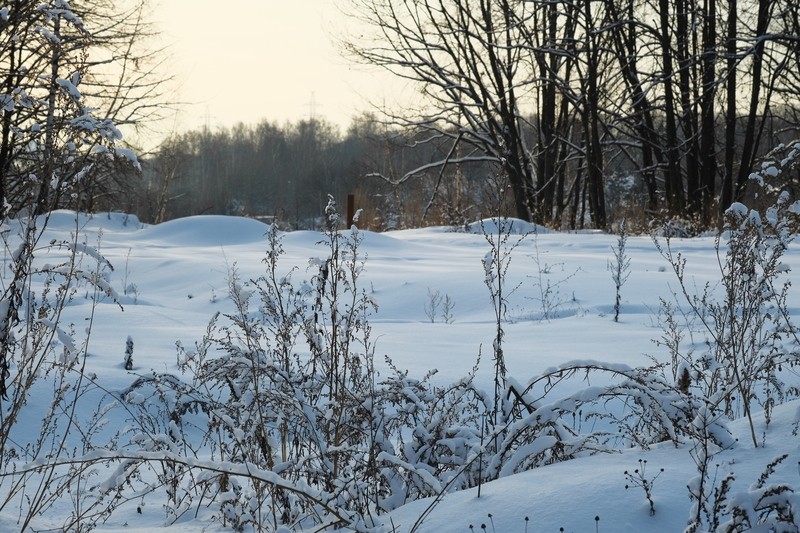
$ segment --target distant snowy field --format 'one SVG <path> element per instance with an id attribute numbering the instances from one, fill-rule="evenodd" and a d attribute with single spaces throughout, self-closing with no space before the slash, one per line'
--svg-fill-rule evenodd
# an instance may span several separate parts
<path id="1" fill-rule="evenodd" d="M 120 295 L 124 310 L 108 299 L 97 308 L 91 327 L 88 366 L 107 390 L 123 390 L 139 374 L 154 370 L 176 372 L 176 341 L 188 346 L 200 340 L 212 315 L 232 308 L 227 293 L 227 273 L 235 266 L 244 280 L 262 273 L 266 225 L 250 219 L 218 216 L 199 216 L 148 226 L 125 214 L 80 215 L 60 210 L 50 220 L 47 239 L 68 239 L 75 231 L 86 244 L 97 247 L 115 268 L 110 282 Z M 654 341 L 662 335 L 659 297 L 670 301 L 678 287 L 675 274 L 649 237 L 629 237 L 630 277 L 622 288 L 622 308 L 619 323 L 613 321 L 615 293 L 609 266 L 618 237 L 596 233 L 572 234 L 539 231 L 521 238 L 513 252 L 506 285 L 511 292 L 504 330 L 507 375 L 523 384 L 547 368 L 580 358 L 641 367 L 668 356 Z M 470 234 L 440 227 L 378 234 L 365 232 L 362 248 L 367 266 L 360 283 L 380 306 L 371 319 L 378 369 L 386 368 L 383 355 L 390 356 L 396 366 L 418 377 L 436 368 L 435 382 L 446 384 L 468 374 L 482 353 L 478 380 L 488 391 L 492 380 L 491 346 L 496 329 L 482 261 L 490 247 L 477 225 Z M 490 532 L 605 532 L 683 531 L 691 507 L 686 486 L 697 471 L 687 449 L 666 444 L 646 452 L 632 449 L 616 454 L 592 456 L 523 473 L 484 485 L 479 499 L 475 489 L 448 495 L 430 511 L 419 531 L 480 532 L 482 523 Z M 789 453 L 773 479 L 800 487 L 800 441 L 793 433 L 799 405 L 793 401 L 778 408 L 768 431 L 763 435 L 763 414 L 757 417 L 764 448 L 754 449 L 741 420 L 731 426 L 740 438 L 738 446 L 718 456 L 719 476 L 735 470 L 737 489 L 744 490 L 757 479 L 766 464 L 778 454 Z M 687 274 L 698 287 L 719 282 L 719 268 L 712 237 L 672 241 L 687 260 Z M 133 502 L 114 514 L 98 531 L 161 531 L 165 517 L 158 498 L 148 497 L 139 515 Z M 285 233 L 282 269 L 298 268 L 295 279 L 306 277 L 309 259 L 326 255 L 317 232 Z M 625 470 L 634 470 L 642 458 L 653 475 L 663 468 L 653 487 L 656 515 L 651 516 L 641 488 L 626 489 Z M 403 506 L 385 517 L 388 530 L 408 531 L 432 502 L 425 500 Z M 82 329 L 93 309 L 90 300 L 80 293 L 67 308 L 62 322 Z M 196 518 L 192 512 L 166 531 L 195 532 L 215 529 L 201 510 Z M 453 302 L 450 324 L 437 315 L 432 323 L 426 308 L 435 292 Z M 794 243 L 784 258 L 795 281 L 800 271 L 798 245 Z M 127 336 L 135 342 L 133 371 L 122 368 Z M 800 283 L 787 303 L 795 319 L 800 318 Z M 0 515 L 0 531 L 15 530 L 15 514 Z M 57 526 L 60 522 L 54 512 L 36 527 Z M 517 220 L 513 233 L 533 230 Z"/>

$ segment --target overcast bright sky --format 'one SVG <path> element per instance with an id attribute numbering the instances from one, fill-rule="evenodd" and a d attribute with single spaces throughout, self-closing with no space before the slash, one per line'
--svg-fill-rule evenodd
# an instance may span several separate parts
<path id="1" fill-rule="evenodd" d="M 331 38 L 340 35 L 348 21 L 330 0 L 161 0 L 152 17 L 160 28 L 172 54 L 172 63 L 178 82 L 178 99 L 193 103 L 183 107 L 174 124 L 167 126 L 180 131 L 200 127 L 206 123 L 213 129 L 218 126 L 230 126 L 238 122 L 254 124 L 264 119 L 281 123 L 310 117 L 311 112 L 336 124 L 344 131 L 353 116 L 369 108 L 369 101 L 382 102 L 387 88 L 399 83 L 387 74 L 350 63 L 340 55 Z"/>

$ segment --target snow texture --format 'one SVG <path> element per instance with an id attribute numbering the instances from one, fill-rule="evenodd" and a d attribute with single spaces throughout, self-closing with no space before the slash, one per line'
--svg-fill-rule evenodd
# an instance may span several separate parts
<path id="1" fill-rule="evenodd" d="M 217 216 L 199 216 L 148 226 L 123 213 L 80 215 L 60 210 L 52 214 L 45 238 L 66 242 L 79 227 L 78 242 L 99 242 L 103 257 L 116 267 L 108 279 L 92 275 L 91 263 L 82 264 L 82 277 L 112 297 L 96 306 L 79 296 L 65 308 L 61 324 L 82 324 L 95 313 L 87 366 L 104 390 L 126 391 L 134 377 L 120 368 L 120 353 L 127 339 L 136 339 L 135 372 L 145 376 L 149 370 L 178 374 L 174 343 L 192 346 L 203 338 L 208 320 L 215 314 L 234 311 L 226 292 L 228 267 L 235 263 L 243 280 L 262 275 L 267 226 L 251 219 Z M 531 379 L 578 364 L 602 364 L 620 373 L 670 357 L 667 350 L 652 343 L 662 335 L 658 298 L 670 298 L 676 279 L 649 237 L 629 237 L 625 251 L 631 260 L 619 324 L 613 321 L 614 288 L 606 268 L 616 236 L 550 233 L 515 220 L 511 231 L 532 234 L 519 244 L 508 272 L 507 286 L 520 286 L 509 298 L 503 350 L 510 381 L 520 392 Z M 430 508 L 418 531 L 429 532 L 482 530 L 509 532 L 537 531 L 600 532 L 684 531 L 691 507 L 686 484 L 698 473 L 688 444 L 664 442 L 645 450 L 635 448 L 581 457 L 516 474 L 513 461 L 503 466 L 500 479 L 477 488 L 448 493 L 439 503 L 429 499 L 406 504 L 380 517 L 387 531 L 407 532 L 423 513 Z M 486 349 L 495 337 L 494 315 L 483 280 L 492 274 L 490 254 L 478 224 L 465 233 L 432 228 L 377 234 L 361 231 L 363 253 L 368 257 L 362 283 L 381 308 L 370 320 L 378 354 L 388 354 L 397 368 L 409 370 L 407 396 L 413 405 L 413 380 L 438 369 L 429 379 L 442 386 L 457 382 L 471 371 L 481 350 L 484 355 L 474 379 L 477 387 L 490 391 L 494 373 Z M 790 454 L 776 469 L 775 481 L 798 485 L 797 401 L 775 407 L 768 429 L 762 412 L 754 414 L 756 429 L 767 447 L 753 448 L 745 421 L 734 421 L 727 426 L 738 442 L 714 457 L 720 475 L 736 472 L 730 502 L 753 507 L 764 490 L 751 488 L 776 453 Z M 152 498 L 127 502 L 94 531 L 107 533 L 123 531 L 193 533 L 219 529 L 202 506 L 165 529 L 164 501 Z M 570 297 L 564 300 L 557 318 L 539 321 L 523 318 L 532 316 L 531 283 L 534 253 L 546 254 L 547 264 L 562 265 L 545 274 L 555 281 L 575 271 L 566 286 Z M 713 236 L 671 242 L 687 261 L 686 276 L 696 286 L 719 281 Z M 296 280 L 318 271 L 308 259 L 322 255 L 318 232 L 285 233 L 280 267 L 287 275 L 294 266 Z M 282 487 L 286 484 L 277 471 L 247 471 L 243 464 L 209 464 L 161 450 L 130 452 L 130 459 L 150 457 L 246 473 Z M 625 471 L 634 468 L 639 459 L 646 459 L 654 471 L 665 468 L 653 490 L 656 513 L 652 517 L 644 493 L 626 489 Z M 429 323 L 423 311 L 429 288 L 452 296 L 456 304 L 452 323 Z M 605 393 L 612 384 L 601 379 L 555 383 L 561 399 L 582 400 Z M 47 511 L 34 529 L 58 529 L 71 509 L 68 500 Z M 121 265 L 138 288 L 138 300 L 122 309 L 112 303 L 122 288 Z M 800 256 L 794 243 L 784 258 L 792 280 L 800 270 Z M 521 457 L 553 447 L 554 437 L 544 435 L 530 443 Z M 77 349 L 79 342 L 53 324 L 46 324 L 69 352 Z M 25 419 L 33 421 L 48 405 L 45 398 L 32 397 Z M 0 517 L 0 530 L 16 530 L 16 513 L 12 505 Z M 76 245 L 70 249 L 97 263 L 100 256 L 95 247 Z M 37 424 L 22 425 L 16 437 L 24 441 L 36 438 Z M 124 481 L 124 471 L 103 473 L 109 490 Z M 542 414 L 570 406 L 545 400 L 537 404 Z M 128 424 L 122 416 L 106 421 L 110 430 L 121 430 Z M 788 307 L 796 314 L 800 308 L 800 296 L 790 292 Z M 392 374 L 380 356 L 375 359 L 382 378 Z M 118 456 L 121 450 L 95 450 L 95 457 Z M 746 207 L 738 203 L 730 208 L 743 217 L 750 215 Z M 421 480 L 436 490 L 441 482 L 431 475 Z M 135 393 L 125 399 L 134 404 L 146 401 Z M 697 345 L 683 348 L 702 350 L 702 336 Z M 722 430 L 718 438 L 732 444 Z M 533 390 L 526 401 L 535 402 Z"/>

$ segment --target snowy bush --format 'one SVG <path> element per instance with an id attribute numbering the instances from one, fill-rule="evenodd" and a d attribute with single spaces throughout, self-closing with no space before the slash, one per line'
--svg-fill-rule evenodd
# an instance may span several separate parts
<path id="1" fill-rule="evenodd" d="M 726 419 L 743 417 L 747 420 L 753 447 L 764 446 L 766 430 L 759 440 L 753 419 L 754 409 L 763 408 L 766 426 L 770 424 L 774 406 L 800 394 L 800 390 L 784 381 L 787 372 L 798 364 L 798 336 L 787 305 L 790 283 L 787 277 L 789 268 L 781 261 L 794 237 L 800 205 L 786 192 L 775 186 L 785 170 L 796 167 L 800 152 L 800 143 L 787 148 L 782 146 L 773 151 L 750 178 L 758 190 L 762 210 L 752 209 L 735 202 L 724 214 L 724 230 L 717 238 L 715 247 L 720 271 L 719 285 L 708 284 L 697 290 L 686 272 L 687 261 L 672 245 L 668 231 L 663 243 L 655 237 L 656 245 L 677 276 L 679 287 L 674 304 L 662 300 L 662 309 L 666 312 L 665 333 L 660 342 L 671 351 L 671 373 L 678 390 L 696 405 L 694 421 L 686 428 L 692 442 L 691 455 L 698 473 L 688 484 L 689 496 L 693 503 L 686 531 L 748 531 L 759 528 L 771 531 L 797 531 L 793 491 L 787 484 L 766 485 L 767 479 L 783 456 L 770 463 L 759 480 L 748 492 L 729 496 L 734 478 L 731 474 L 717 485 L 711 462 L 719 452 L 735 445 L 724 425 Z M 705 350 L 682 352 L 681 343 L 684 337 L 699 334 L 706 337 Z"/>
<path id="2" fill-rule="evenodd" d="M 482 470 L 481 452 L 482 436 L 492 400 L 474 386 L 474 372 L 462 379 L 444 387 L 434 387 L 429 381 L 433 372 L 420 379 L 409 378 L 407 371 L 400 371 L 388 360 L 392 374 L 380 383 L 378 390 L 386 431 L 383 438 L 390 446 L 381 454 L 382 474 L 387 484 L 386 495 L 381 502 L 382 509 L 391 510 L 409 501 L 475 486 L 479 483 Z"/>
<path id="3" fill-rule="evenodd" d="M 785 384 L 781 376 L 782 368 L 797 365 L 798 355 L 796 330 L 789 318 L 787 299 L 790 284 L 786 277 L 789 268 L 781 261 L 793 237 L 789 227 L 796 206 L 785 192 L 763 214 L 736 203 L 725 212 L 725 231 L 717 238 L 716 248 L 720 270 L 720 282 L 718 286 L 708 284 L 697 292 L 686 272 L 687 260 L 672 246 L 672 238 L 655 239 L 657 247 L 670 264 L 678 280 L 679 306 L 682 302 L 689 306 L 688 316 L 708 339 L 706 351 L 698 355 L 673 358 L 673 364 L 685 365 L 693 388 L 701 397 L 715 400 L 729 417 L 746 416 L 750 421 L 752 442 L 757 446 L 758 441 L 752 421 L 752 409 L 757 405 L 765 409 L 768 423 L 772 406 L 798 393 Z"/>
<path id="4" fill-rule="evenodd" d="M 254 527 L 258 529 L 333 521 L 353 527 L 368 527 L 370 512 L 377 510 L 379 498 L 384 495 L 378 458 L 385 445 L 376 392 L 368 317 L 376 306 L 357 282 L 364 266 L 358 250 L 361 238 L 356 228 L 347 234 L 338 232 L 338 215 L 332 201 L 326 213 L 327 226 L 322 243 L 328 256 L 310 261 L 311 280 L 295 284 L 292 271 L 280 274 L 278 263 L 283 251 L 277 227 L 269 227 L 265 274 L 256 280 L 242 281 L 235 267 L 230 271 L 228 291 L 235 311 L 213 317 L 205 337 L 191 350 L 179 345 L 179 365 L 189 379 L 188 383 L 171 382 L 173 398 L 185 390 L 199 409 L 181 409 L 165 404 L 164 413 L 181 425 L 191 422 L 202 432 L 201 448 L 217 462 L 239 464 L 279 474 L 282 484 L 268 483 L 235 472 L 221 471 L 183 479 L 185 493 L 202 491 L 219 504 L 219 522 L 238 530 Z M 319 502 L 326 502 L 328 508 L 319 508 Z"/>
<path id="5" fill-rule="evenodd" d="M 783 454 L 769 463 L 759 478 L 747 490 L 731 494 L 731 489 L 735 476 L 731 473 L 722 481 L 717 491 L 712 524 L 715 531 L 729 533 L 761 530 L 766 531 L 794 532 L 800 530 L 797 512 L 800 502 L 791 486 L 785 483 L 770 483 L 770 478 L 781 463 L 788 458 L 788 454 Z"/>

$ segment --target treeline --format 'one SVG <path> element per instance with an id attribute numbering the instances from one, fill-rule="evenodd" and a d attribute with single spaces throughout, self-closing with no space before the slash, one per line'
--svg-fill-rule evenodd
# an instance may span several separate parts
<path id="1" fill-rule="evenodd" d="M 355 118 L 344 134 L 326 120 L 310 119 L 282 125 L 266 121 L 253 125 L 239 124 L 231 128 L 203 129 L 174 135 L 165 141 L 155 155 L 143 161 L 144 173 L 130 198 L 133 204 L 122 207 L 136 212 L 142 220 L 155 223 L 174 218 L 200 214 L 221 214 L 272 217 L 285 228 L 317 228 L 330 194 L 344 207 L 348 194 L 355 194 L 357 206 L 363 213 L 359 222 L 365 228 L 382 230 L 431 224 L 461 224 L 469 218 L 467 211 L 480 200 L 471 192 L 481 180 L 477 168 L 459 184 L 464 195 L 455 194 L 451 183 L 437 185 L 438 169 L 419 173 L 401 183 L 390 183 L 375 174 L 394 175 L 398 168 L 423 166 L 441 157 L 441 149 L 432 143 L 420 143 L 396 130 L 386 128 L 371 115 Z"/>
<path id="2" fill-rule="evenodd" d="M 336 195 L 349 190 L 358 174 L 357 149 L 352 142 L 345 142 L 333 126 L 325 122 L 313 120 L 280 126 L 264 121 L 254 126 L 239 124 L 230 129 L 220 128 L 213 131 L 207 128 L 175 135 L 164 142 L 156 155 L 147 162 L 144 177 L 147 206 L 152 206 L 152 213 L 142 213 L 146 219 L 158 222 L 166 219 L 198 214 L 229 214 L 266 215 L 295 220 L 318 215 L 327 201 L 324 190 Z"/>

